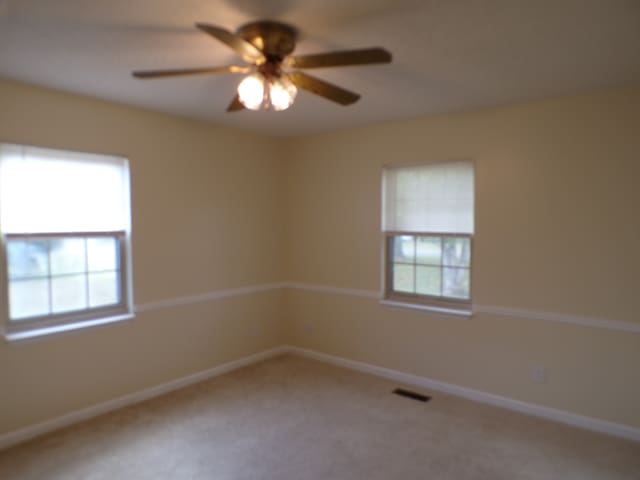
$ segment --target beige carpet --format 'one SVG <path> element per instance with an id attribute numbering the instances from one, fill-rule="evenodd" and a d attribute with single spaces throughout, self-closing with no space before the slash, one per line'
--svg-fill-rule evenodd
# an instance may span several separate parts
<path id="1" fill-rule="evenodd" d="M 0 452 L 0 479 L 214 479 L 218 480 L 269 479 L 287 480 L 318 479 L 423 479 L 446 480 L 486 479 L 490 480 L 541 479 L 583 480 L 594 479 L 640 479 L 640 445 L 572 428 L 437 393 L 428 404 L 390 394 L 392 382 L 291 356 L 283 356 L 120 411 L 115 412 Z"/>

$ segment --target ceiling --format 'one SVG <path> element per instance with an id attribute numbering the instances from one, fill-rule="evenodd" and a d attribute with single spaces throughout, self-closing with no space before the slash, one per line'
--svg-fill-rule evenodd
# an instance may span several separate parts
<path id="1" fill-rule="evenodd" d="M 319 132 L 454 111 L 474 109 L 581 92 L 597 88 L 640 84 L 640 0 L 179 0 L 0 0 L 0 77 L 236 127 L 283 136 Z M 301 35 L 296 54 L 378 46 L 386 47 L 395 57 L 390 65 L 357 66 L 314 70 L 311 74 L 362 94 L 361 100 L 346 108 L 302 91 L 291 109 L 283 112 L 225 112 L 240 79 L 238 75 L 211 75 L 152 80 L 135 80 L 130 73 L 134 69 L 156 69 L 243 64 L 231 49 L 193 27 L 195 22 L 212 23 L 232 30 L 249 21 L 268 18 L 295 24 Z"/>

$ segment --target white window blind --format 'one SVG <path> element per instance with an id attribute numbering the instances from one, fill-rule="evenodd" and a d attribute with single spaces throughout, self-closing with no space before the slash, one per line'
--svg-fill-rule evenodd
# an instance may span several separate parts
<path id="1" fill-rule="evenodd" d="M 383 183 L 382 227 L 385 232 L 398 232 L 472 234 L 474 229 L 474 194 L 473 165 L 471 161 L 452 161 L 448 162 L 384 168 Z"/>
<path id="2" fill-rule="evenodd" d="M 3 143 L 0 147 L 0 228 L 3 233 L 32 233 L 129 231 L 129 193 L 127 159 L 103 155 L 69 152 Z"/>

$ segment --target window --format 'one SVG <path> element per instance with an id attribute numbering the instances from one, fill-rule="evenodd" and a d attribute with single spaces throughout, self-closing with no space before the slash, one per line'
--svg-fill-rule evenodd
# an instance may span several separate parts
<path id="1" fill-rule="evenodd" d="M 132 311 L 129 244 L 130 226 L 128 164 L 125 158 L 62 151 L 7 144 L 0 146 L 0 229 L 2 234 L 5 286 L 5 312 L 7 337 L 14 338 L 84 326 L 127 317 Z"/>
<path id="2" fill-rule="evenodd" d="M 456 313 L 468 312 L 471 304 L 471 282 L 472 242 L 474 223 L 474 183 L 473 166 L 470 161 L 452 161 L 448 162 L 385 168 L 383 172 L 383 227 L 385 246 L 385 299 L 405 303 L 435 307 Z"/>

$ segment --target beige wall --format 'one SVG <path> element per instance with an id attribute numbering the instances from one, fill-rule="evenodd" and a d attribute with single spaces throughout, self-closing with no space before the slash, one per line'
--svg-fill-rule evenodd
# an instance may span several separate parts
<path id="1" fill-rule="evenodd" d="M 279 146 L 273 139 L 88 99 L 0 81 L 0 141 L 82 151 L 122 154 L 130 159 L 132 187 L 134 298 L 136 305 L 230 288 L 281 281 L 283 183 L 282 164 L 277 155 Z M 281 344 L 281 292 L 273 291 L 186 306 L 142 312 L 131 322 L 47 338 L 39 341 L 10 344 L 0 341 L 0 434 L 166 381 Z"/>
<path id="2" fill-rule="evenodd" d="M 380 176 L 383 163 L 469 158 L 477 162 L 476 228 L 473 275 L 475 304 L 580 315 L 640 323 L 633 300 L 638 288 L 640 225 L 636 211 L 640 195 L 634 184 L 640 176 L 640 89 L 621 90 L 513 107 L 438 117 L 294 139 L 275 139 L 78 97 L 0 81 L 0 141 L 126 155 L 132 163 L 134 300 L 137 305 L 223 289 L 288 280 L 316 285 L 375 291 L 380 288 Z M 274 291 L 142 312 L 131 322 L 16 344 L 0 343 L 0 434 L 287 342 L 295 345 L 598 418 L 640 427 L 640 334 L 536 320 L 479 314 L 466 321 L 380 306 L 378 300 L 298 290 Z M 549 367 L 549 383 L 533 385 L 527 377 L 532 363 Z"/>
<path id="3" fill-rule="evenodd" d="M 478 305 L 506 307 L 640 323 L 636 302 L 640 264 L 640 187 L 640 89 L 629 89 L 469 113 L 441 116 L 297 139 L 289 143 L 287 222 L 288 278 L 297 283 L 379 291 L 381 274 L 380 195 L 381 166 L 385 164 L 469 158 L 476 164 L 476 225 L 473 266 L 473 302 Z M 534 403 L 640 427 L 640 336 L 630 333 L 550 322 L 479 314 L 467 321 L 380 306 L 377 300 L 297 290 L 288 291 L 289 343 Z M 529 381 L 529 368 L 537 363 L 549 369 L 549 382 L 541 385 Z"/>

